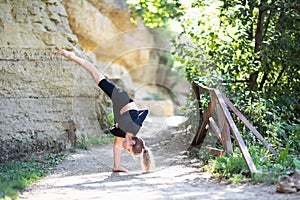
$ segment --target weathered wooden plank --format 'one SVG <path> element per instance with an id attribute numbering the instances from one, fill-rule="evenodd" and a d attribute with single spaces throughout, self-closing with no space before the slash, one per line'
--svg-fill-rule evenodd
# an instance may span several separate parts
<path id="1" fill-rule="evenodd" d="M 229 154 L 233 153 L 232 141 L 231 140 L 230 128 L 228 123 L 226 119 L 224 126 L 223 125 L 223 129 L 222 132 L 224 133 L 224 137 L 226 140 L 226 152 Z"/>
<path id="2" fill-rule="evenodd" d="M 200 120 L 203 116 L 203 111 L 201 106 L 201 102 L 200 95 L 199 86 L 197 84 L 193 83 L 192 86 L 193 90 L 197 100 L 197 108 L 199 112 L 199 114 Z"/>
<path id="3" fill-rule="evenodd" d="M 210 88 L 199 83 L 193 82 L 193 85 L 196 85 L 201 91 L 205 91 L 210 93 L 211 92 L 215 89 Z"/>
<path id="4" fill-rule="evenodd" d="M 210 117 L 209 120 L 211 127 L 213 131 L 218 138 L 220 142 L 221 142 L 223 147 L 224 147 L 223 140 L 220 129 L 219 128 L 216 123 L 212 117 Z"/>
<path id="5" fill-rule="evenodd" d="M 205 147 L 204 146 L 203 151 L 208 153 L 212 155 L 219 156 L 217 157 L 222 157 L 224 152 L 225 151 L 220 149 L 209 147 Z"/>
<path id="6" fill-rule="evenodd" d="M 202 140 L 204 139 L 205 135 L 206 125 L 208 124 L 209 118 L 210 117 L 214 107 L 215 103 L 215 98 L 212 97 L 211 101 L 208 107 L 207 112 L 205 115 L 203 122 L 199 130 L 196 134 L 193 140 L 192 145 L 194 146 L 199 145 Z"/>
<path id="7" fill-rule="evenodd" d="M 220 109 L 220 105 L 217 101 L 216 103 L 217 117 L 219 126 L 221 130 L 221 133 L 223 141 L 223 145 L 224 149 L 227 154 L 231 154 L 233 151 L 231 139 L 230 135 L 230 131 L 227 120 L 226 120 L 221 108 Z"/>
<path id="8" fill-rule="evenodd" d="M 227 108 L 223 98 L 223 95 L 217 90 L 215 90 L 216 95 L 221 108 L 228 122 L 229 126 L 230 127 L 234 137 L 242 153 L 244 159 L 251 173 L 257 173 L 257 170 L 254 164 L 246 146 L 239 132 L 231 115 L 228 109 Z"/>
<path id="9" fill-rule="evenodd" d="M 252 125 L 244 116 L 233 104 L 228 98 L 223 95 L 224 100 L 225 102 L 230 108 L 244 123 L 259 140 L 266 146 L 268 150 L 274 154 L 276 154 L 275 150 L 272 147 L 263 137 Z"/>
<path id="10" fill-rule="evenodd" d="M 199 104 L 200 97 L 199 86 L 194 83 L 192 84 L 192 88 L 195 94 L 196 98 L 198 101 Z"/>
<path id="11" fill-rule="evenodd" d="M 217 100 L 216 105 L 216 110 L 217 120 L 218 126 L 222 132 L 222 130 L 225 122 L 226 121 L 223 113 L 221 109 L 220 110 L 220 106 Z"/>
<path id="12" fill-rule="evenodd" d="M 199 124 L 198 123 L 196 134 L 198 134 L 201 128 L 200 123 L 200 119 L 204 118 L 203 117 L 203 113 L 200 100 L 200 93 L 199 86 L 194 82 L 193 81 L 192 88 L 194 92 L 194 94 L 197 100 L 197 103 L 196 104 L 199 115 L 197 117 L 199 118 L 197 119 Z M 197 135 L 193 136 L 196 137 L 196 136 Z"/>

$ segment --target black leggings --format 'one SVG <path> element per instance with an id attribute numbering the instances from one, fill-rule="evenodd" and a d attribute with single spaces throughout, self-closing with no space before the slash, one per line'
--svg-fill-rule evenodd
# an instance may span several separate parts
<path id="1" fill-rule="evenodd" d="M 115 86 L 110 80 L 106 79 L 102 79 L 98 84 L 99 87 L 111 98 L 112 98 L 112 93 L 115 88 Z"/>
<path id="2" fill-rule="evenodd" d="M 106 79 L 102 79 L 99 83 L 98 85 L 111 99 L 113 103 L 113 108 L 115 124 L 117 122 L 120 117 L 119 111 L 127 104 L 130 102 L 134 102 L 133 101 L 129 96 L 127 93 L 127 92 L 120 88 L 117 88 L 110 80 Z M 127 133 L 123 131 L 119 128 L 115 127 L 115 125 L 114 125 L 110 127 L 110 131 L 114 136 L 119 137 L 125 138 L 126 134 Z"/>
<path id="3" fill-rule="evenodd" d="M 115 86 L 110 80 L 106 79 L 102 79 L 99 83 L 98 86 L 111 98 L 113 105 L 114 120 L 119 124 L 119 128 L 114 127 L 116 126 L 111 127 L 110 132 L 114 135 L 120 137 L 125 137 L 127 131 L 128 132 L 129 132 L 135 135 L 136 135 L 140 128 L 148 113 L 148 110 L 144 110 L 140 111 L 132 109 L 125 112 L 124 112 L 121 116 L 120 111 L 124 106 L 133 101 L 129 96 L 127 92 L 122 89 Z"/>
<path id="4" fill-rule="evenodd" d="M 112 95 L 115 88 L 116 90 L 116 87 L 110 80 L 106 79 L 102 79 L 98 84 L 98 85 L 112 100 Z M 129 97 L 129 102 L 127 103 L 132 102 L 134 101 L 130 98 Z M 120 90 L 123 90 L 119 88 L 117 88 Z M 124 89 L 123 91 L 125 92 Z"/>

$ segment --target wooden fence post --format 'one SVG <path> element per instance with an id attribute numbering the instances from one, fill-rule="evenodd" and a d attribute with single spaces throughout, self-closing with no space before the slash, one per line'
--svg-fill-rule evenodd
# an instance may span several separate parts
<path id="1" fill-rule="evenodd" d="M 203 123 L 202 124 L 200 128 L 196 134 L 193 140 L 192 145 L 195 146 L 196 146 L 203 142 L 204 138 L 205 138 L 206 126 L 208 123 L 215 104 L 215 98 L 212 98 L 210 103 L 208 107 L 208 109 L 204 117 Z"/>
<path id="2" fill-rule="evenodd" d="M 215 133 L 222 145 L 224 148 L 224 143 L 221 131 L 216 123 L 212 117 L 209 118 L 210 125 L 214 133 Z"/>
<path id="3" fill-rule="evenodd" d="M 232 133 L 240 149 L 247 166 L 251 173 L 256 173 L 258 172 L 254 164 L 246 146 L 227 107 L 228 106 L 241 120 L 250 130 L 272 153 L 276 153 L 272 146 L 266 142 L 262 136 L 249 122 L 239 111 L 233 104 L 230 100 L 225 97 L 219 90 L 210 88 L 197 83 L 193 81 L 193 89 L 195 93 L 198 102 L 197 103 L 201 117 L 203 120 L 202 124 L 198 126 L 198 130 L 193 139 L 191 146 L 197 146 L 203 143 L 207 131 L 206 127 L 209 122 L 212 129 L 218 137 L 223 146 L 223 147 L 227 154 L 229 154 L 233 152 L 232 144 L 230 134 Z M 204 91 L 210 93 L 211 99 L 206 113 L 204 115 L 201 107 L 200 96 L 200 92 Z M 217 123 L 215 121 L 212 116 L 214 108 L 216 109 Z"/>
<path id="4" fill-rule="evenodd" d="M 223 95 L 223 96 L 225 102 L 231 109 L 251 131 L 266 147 L 268 150 L 274 154 L 276 154 L 275 150 L 272 147 L 262 136 L 250 123 L 244 116 L 243 114 L 239 112 L 239 111 L 233 104 L 230 100 Z"/>
<path id="5" fill-rule="evenodd" d="M 251 173 L 257 173 L 257 170 L 254 164 L 246 146 L 238 130 L 230 113 L 227 108 L 222 95 L 218 90 L 215 90 L 219 102 L 225 116 L 227 120 L 232 132 L 235 139 L 239 147 L 240 148 L 245 161 Z"/>
<path id="6" fill-rule="evenodd" d="M 230 131 L 228 123 L 223 112 L 222 111 L 221 107 L 219 102 L 216 103 L 217 117 L 218 125 L 221 131 L 222 136 L 223 140 L 223 146 L 226 153 L 229 154 L 233 153 L 232 142 L 231 143 Z"/>

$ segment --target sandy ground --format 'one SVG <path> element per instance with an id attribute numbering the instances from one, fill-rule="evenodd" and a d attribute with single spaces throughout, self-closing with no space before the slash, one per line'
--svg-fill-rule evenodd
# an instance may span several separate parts
<path id="1" fill-rule="evenodd" d="M 151 148 L 155 161 L 156 167 L 152 168 L 150 172 L 146 173 L 141 170 L 139 158 L 133 157 L 124 151 L 121 164 L 131 172 L 127 173 L 112 173 L 111 168 L 113 161 L 112 148 L 112 144 L 102 145 L 93 147 L 88 150 L 77 150 L 77 152 L 69 155 L 60 165 L 56 167 L 50 175 L 35 183 L 20 195 L 20 199 L 29 200 L 52 200 L 61 199 L 75 200 L 83 199 L 87 200 L 102 199 L 194 199 L 250 199 L 263 200 L 300 199 L 300 194 L 280 194 L 275 192 L 276 185 L 256 184 L 230 184 L 221 183 L 217 180 L 211 178 L 210 174 L 206 173 L 200 172 L 198 161 L 188 158 L 184 154 L 193 136 L 182 131 L 177 126 L 181 119 L 176 117 L 168 118 L 150 117 L 143 128 L 139 136 L 143 137 L 147 145 Z"/>

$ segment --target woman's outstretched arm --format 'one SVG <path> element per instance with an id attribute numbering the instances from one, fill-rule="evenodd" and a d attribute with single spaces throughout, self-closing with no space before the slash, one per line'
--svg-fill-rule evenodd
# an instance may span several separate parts
<path id="1" fill-rule="evenodd" d="M 63 50 L 59 50 L 55 53 L 58 55 L 61 55 L 67 58 L 72 61 L 76 62 L 77 63 L 81 66 L 87 71 L 89 72 L 96 83 L 97 84 L 103 79 L 105 78 L 97 69 L 93 64 L 88 61 L 77 56 L 72 52 L 67 51 L 62 49 Z"/>

